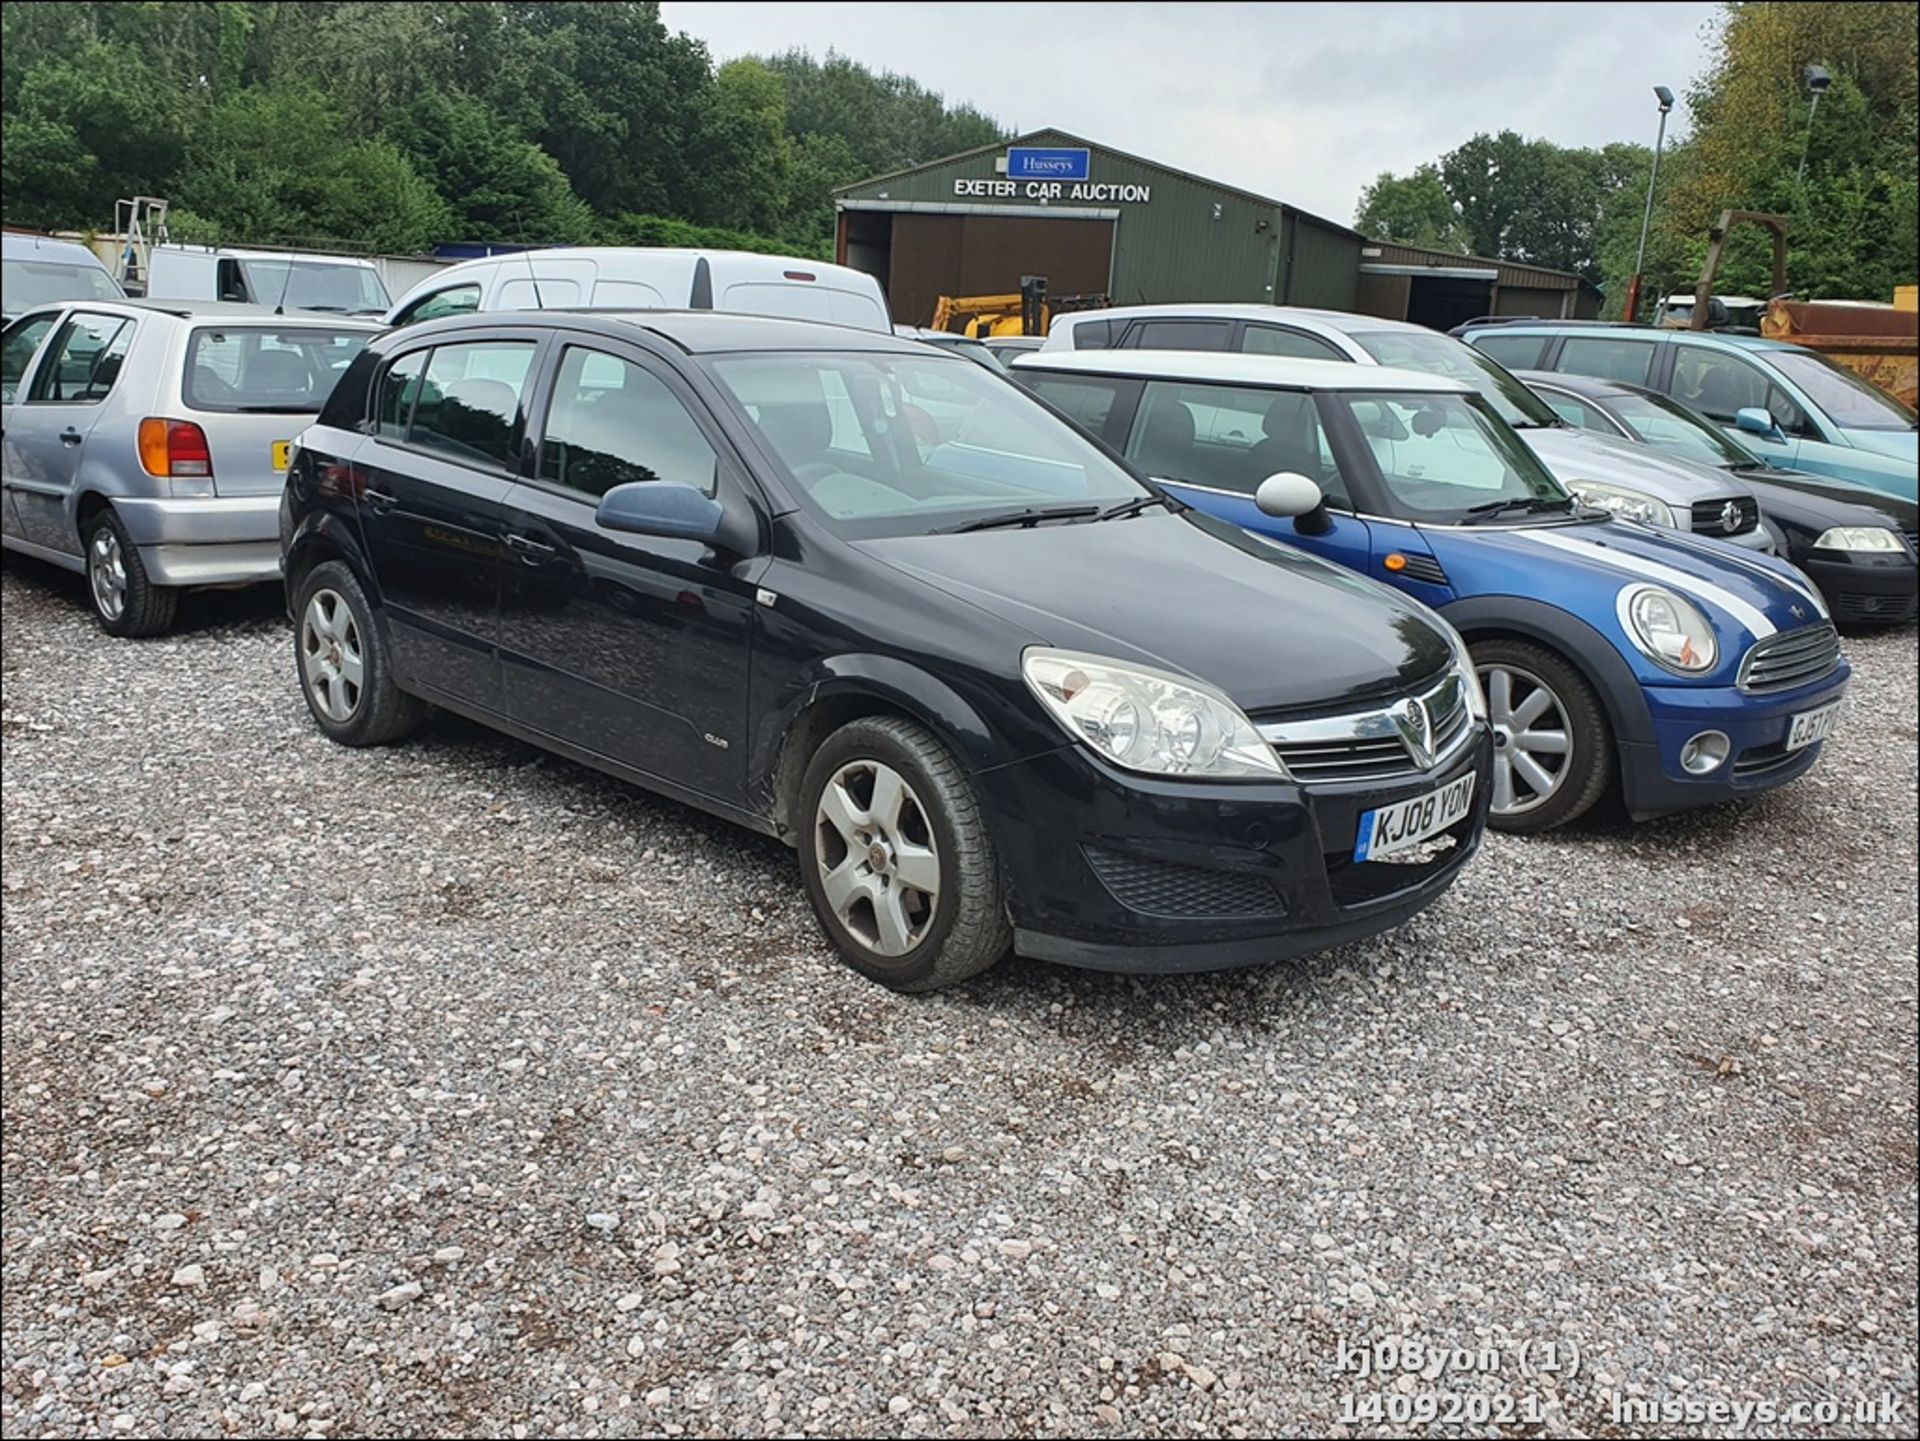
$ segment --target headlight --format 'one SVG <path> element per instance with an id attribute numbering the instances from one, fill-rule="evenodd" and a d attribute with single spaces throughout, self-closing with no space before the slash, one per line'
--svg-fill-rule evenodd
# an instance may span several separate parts
<path id="1" fill-rule="evenodd" d="M 1656 498 L 1630 489 L 1588 481 L 1575 481 L 1568 485 L 1573 494 L 1587 504 L 1609 511 L 1619 518 L 1652 526 L 1674 528 L 1675 522 L 1671 508 Z"/>
<path id="2" fill-rule="evenodd" d="M 1843 527 L 1827 529 L 1814 543 L 1814 548 L 1843 551 L 1899 553 L 1904 549 L 1896 531 L 1881 527 Z"/>
<path id="3" fill-rule="evenodd" d="M 1464 640 L 1452 626 L 1443 620 L 1439 620 L 1454 651 L 1456 670 L 1461 679 L 1471 714 L 1475 720 L 1485 720 L 1489 714 L 1483 688 L 1479 680 L 1475 664 Z"/>
<path id="4" fill-rule="evenodd" d="M 1027 684 L 1068 732 L 1107 759 L 1127 769 L 1152 774 L 1223 778 L 1286 778 L 1286 770 L 1250 722 L 1228 698 L 1204 684 L 1146 667 L 1077 653 L 1034 647 L 1023 653 L 1022 670 Z"/>
<path id="5" fill-rule="evenodd" d="M 1631 586 L 1620 591 L 1617 604 L 1623 626 L 1642 652 L 1662 667 L 1681 674 L 1696 675 L 1712 670 L 1718 659 L 1717 641 L 1708 620 L 1696 605 L 1674 592 L 1655 585 Z"/>

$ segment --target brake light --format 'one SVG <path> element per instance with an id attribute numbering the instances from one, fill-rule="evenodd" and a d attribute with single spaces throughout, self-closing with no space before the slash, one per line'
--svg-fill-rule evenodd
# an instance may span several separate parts
<path id="1" fill-rule="evenodd" d="M 817 278 L 815 274 L 802 271 L 789 270 L 783 272 L 783 278 L 793 281 L 814 282 Z"/>
<path id="2" fill-rule="evenodd" d="M 150 417 L 142 420 L 138 429 L 138 450 L 141 464 L 148 474 L 158 477 L 211 479 L 213 475 L 210 450 L 204 431 L 195 423 Z"/>

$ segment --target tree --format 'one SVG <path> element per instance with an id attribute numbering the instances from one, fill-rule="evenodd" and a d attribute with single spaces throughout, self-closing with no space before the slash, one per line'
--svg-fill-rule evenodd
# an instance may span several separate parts
<path id="1" fill-rule="evenodd" d="M 389 134 L 449 206 L 460 238 L 541 244 L 578 243 L 592 239 L 596 224 L 591 212 L 573 191 L 557 162 L 536 144 L 523 138 L 482 101 L 467 95 L 435 93 L 413 102 L 394 117 Z"/>
<path id="2" fill-rule="evenodd" d="M 1409 246 L 1468 253 L 1465 231 L 1435 163 L 1418 166 L 1409 176 L 1398 177 L 1384 171 L 1362 192 L 1354 227 L 1372 239 Z"/>

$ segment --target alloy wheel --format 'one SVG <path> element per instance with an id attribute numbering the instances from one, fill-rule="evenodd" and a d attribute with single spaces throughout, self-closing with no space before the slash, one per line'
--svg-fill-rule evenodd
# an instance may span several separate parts
<path id="1" fill-rule="evenodd" d="M 118 621 L 125 608 L 128 582 L 124 555 L 118 538 L 111 527 L 104 524 L 96 528 L 89 548 L 88 573 L 95 604 L 101 615 L 109 622 Z"/>
<path id="2" fill-rule="evenodd" d="M 1535 810 L 1553 797 L 1570 773 L 1573 750 L 1572 732 L 1562 700 L 1539 676 L 1514 665 L 1500 664 L 1478 668 L 1488 701 L 1489 721 L 1494 733 L 1491 810 L 1495 816 L 1516 816 Z"/>
<path id="3" fill-rule="evenodd" d="M 902 774 L 882 762 L 862 759 L 839 768 L 823 787 L 816 810 L 816 848 L 823 894 L 845 931 L 865 949 L 888 959 L 907 955 L 924 939 L 934 920 L 943 873 L 929 820 L 918 796 Z"/>
<path id="4" fill-rule="evenodd" d="M 319 589 L 311 596 L 302 618 L 300 642 L 303 673 L 309 689 L 325 716 L 335 723 L 343 724 L 351 719 L 359 705 L 365 673 L 365 662 L 358 625 L 345 599 L 333 589 Z"/>

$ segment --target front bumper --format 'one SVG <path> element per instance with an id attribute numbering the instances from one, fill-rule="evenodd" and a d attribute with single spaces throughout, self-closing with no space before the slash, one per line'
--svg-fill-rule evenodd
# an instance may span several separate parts
<path id="1" fill-rule="evenodd" d="M 1902 552 L 1850 552 L 1810 549 L 1796 563 L 1816 583 L 1837 624 L 1898 624 L 1913 621 L 1920 612 L 1920 567 L 1913 556 Z"/>
<path id="2" fill-rule="evenodd" d="M 158 584 L 172 586 L 227 584 L 278 579 L 279 571 L 279 493 L 253 496 L 189 498 L 121 498 L 113 503 L 138 550 L 150 577 Z"/>
<path id="3" fill-rule="evenodd" d="M 1372 935 L 1408 919 L 1440 896 L 1480 844 L 1486 817 L 1490 739 L 1483 725 L 1443 767 L 1405 779 L 1337 784 L 1193 783 L 1119 773 L 1074 745 L 978 775 L 1009 888 L 1019 953 L 1093 969 L 1142 973 L 1200 972 L 1286 959 Z M 1352 861 L 1359 818 L 1365 811 L 1434 791 L 1470 770 L 1478 773 L 1472 812 L 1442 835 L 1451 845 L 1416 863 Z"/>
<path id="4" fill-rule="evenodd" d="M 1842 699 L 1850 681 L 1851 668 L 1844 660 L 1822 679 L 1792 690 L 1756 696 L 1731 687 L 1643 686 L 1654 738 L 1651 743 L 1622 741 L 1618 749 L 1628 812 L 1637 820 L 1763 792 L 1797 779 L 1815 764 L 1825 745 L 1821 741 L 1792 752 L 1784 749 L 1793 717 Z M 1689 739 L 1705 730 L 1720 730 L 1730 739 L 1729 759 L 1707 776 L 1692 776 L 1680 765 L 1680 752 Z"/>

